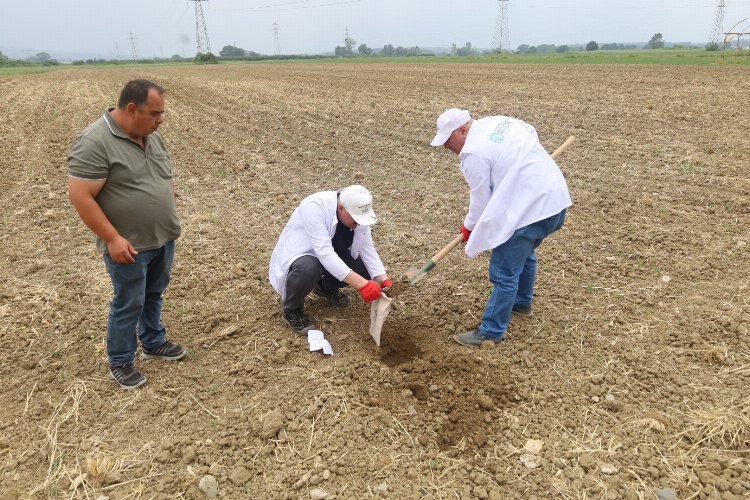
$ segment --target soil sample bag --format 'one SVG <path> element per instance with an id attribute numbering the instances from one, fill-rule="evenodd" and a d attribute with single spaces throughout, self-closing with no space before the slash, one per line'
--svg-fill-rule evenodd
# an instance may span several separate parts
<path id="1" fill-rule="evenodd" d="M 371 303 L 371 313 L 370 317 L 371 321 L 370 328 L 370 334 L 373 338 L 379 347 L 381 343 L 381 332 L 384 322 L 390 311 L 391 307 L 392 299 L 381 293 L 381 297 L 377 300 Z"/>

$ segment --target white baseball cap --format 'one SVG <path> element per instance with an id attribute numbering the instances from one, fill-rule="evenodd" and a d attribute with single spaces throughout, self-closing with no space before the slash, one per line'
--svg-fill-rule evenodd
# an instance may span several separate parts
<path id="1" fill-rule="evenodd" d="M 469 111 L 456 108 L 452 108 L 443 112 L 436 120 L 437 129 L 437 133 L 431 143 L 432 146 L 442 146 L 448 139 L 453 132 L 462 125 L 470 121 L 471 117 Z"/>
<path id="2" fill-rule="evenodd" d="M 377 223 L 377 217 L 372 207 L 372 195 L 364 186 L 358 185 L 352 185 L 345 188 L 340 192 L 339 199 L 344 207 L 358 225 L 367 226 Z"/>

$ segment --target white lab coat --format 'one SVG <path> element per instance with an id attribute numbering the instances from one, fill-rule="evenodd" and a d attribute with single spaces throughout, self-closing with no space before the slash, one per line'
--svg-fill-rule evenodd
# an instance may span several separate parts
<path id="1" fill-rule="evenodd" d="M 492 249 L 507 241 L 517 229 L 559 213 L 572 204 L 565 180 L 558 166 L 540 143 L 534 127 L 520 120 L 503 116 L 493 116 L 473 121 L 459 156 L 461 161 L 460 168 L 470 188 L 470 206 L 463 225 L 473 232 L 464 249 L 469 257 L 474 257 L 481 252 Z"/>
<path id="2" fill-rule="evenodd" d="M 324 191 L 307 196 L 294 211 L 282 232 L 272 254 L 269 267 L 269 280 L 275 290 L 284 298 L 287 274 L 292 263 L 301 256 L 309 255 L 317 257 L 324 268 L 332 275 L 341 281 L 352 271 L 333 250 L 332 241 L 338 221 L 336 214 L 337 202 L 337 191 Z M 385 268 L 374 246 L 370 226 L 358 225 L 354 230 L 351 254 L 354 259 L 361 257 L 371 277 L 385 274 Z"/>

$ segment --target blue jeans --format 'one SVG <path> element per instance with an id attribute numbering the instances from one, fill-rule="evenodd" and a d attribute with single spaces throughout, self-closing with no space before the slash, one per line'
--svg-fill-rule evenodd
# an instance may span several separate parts
<path id="1" fill-rule="evenodd" d="M 134 256 L 135 262 L 130 264 L 121 264 L 113 261 L 109 255 L 104 255 L 105 264 L 113 285 L 113 297 L 109 309 L 107 340 L 107 349 L 110 367 L 114 367 L 134 362 L 138 338 L 145 349 L 152 349 L 166 342 L 166 331 L 160 320 L 163 301 L 162 294 L 169 284 L 174 254 L 174 241 L 169 241 L 162 247 L 152 250 L 140 251 Z"/>
<path id="2" fill-rule="evenodd" d="M 513 233 L 509 240 L 493 249 L 490 260 L 489 271 L 489 278 L 493 285 L 493 290 L 487 303 L 479 329 L 484 336 L 494 340 L 500 339 L 506 331 L 514 305 L 531 306 L 536 270 L 536 257 L 535 250 L 543 241 L 545 237 L 561 228 L 564 224 L 566 209 L 555 215 L 520 228 Z"/>

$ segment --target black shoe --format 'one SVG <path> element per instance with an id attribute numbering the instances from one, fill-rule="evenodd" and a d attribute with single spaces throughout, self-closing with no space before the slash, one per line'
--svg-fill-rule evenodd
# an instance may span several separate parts
<path id="1" fill-rule="evenodd" d="M 147 379 L 137 370 L 134 368 L 132 362 L 124 365 L 115 367 L 110 367 L 110 376 L 119 384 L 121 388 L 129 390 L 134 389 L 146 383 Z"/>
<path id="2" fill-rule="evenodd" d="M 165 341 L 164 343 L 152 349 L 148 349 L 143 346 L 141 356 L 144 359 L 177 360 L 183 358 L 187 353 L 186 349 L 180 345 Z"/>
<path id="3" fill-rule="evenodd" d="M 351 300 L 349 296 L 343 293 L 338 288 L 334 291 L 323 290 L 320 286 L 316 286 L 313 292 L 316 295 L 322 297 L 326 299 L 330 305 L 341 308 L 346 307 L 350 304 Z"/>
<path id="4" fill-rule="evenodd" d="M 295 332 L 299 334 L 306 334 L 309 330 L 314 329 L 314 325 L 310 321 L 308 317 L 303 313 L 303 309 L 290 310 L 284 310 L 282 315 L 284 319 Z"/>
<path id="5" fill-rule="evenodd" d="M 532 314 L 531 305 L 527 305 L 515 304 L 512 309 L 512 312 L 523 316 L 529 316 Z"/>

